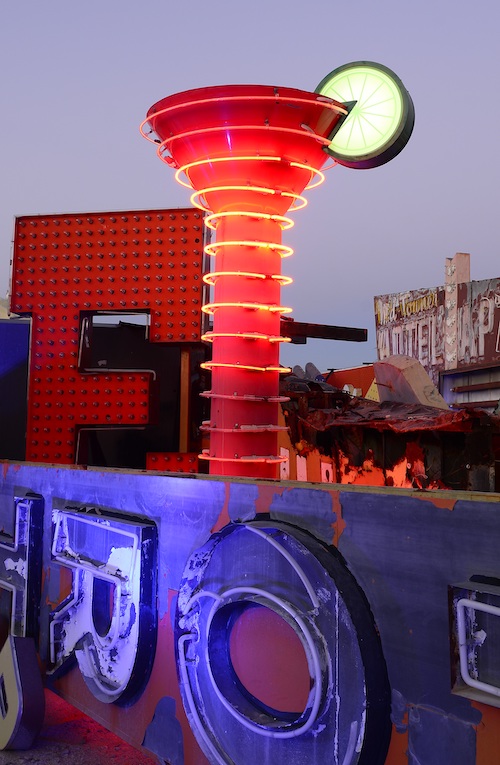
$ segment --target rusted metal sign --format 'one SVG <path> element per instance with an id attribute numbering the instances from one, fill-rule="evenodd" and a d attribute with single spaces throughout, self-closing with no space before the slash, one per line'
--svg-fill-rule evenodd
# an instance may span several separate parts
<path id="1" fill-rule="evenodd" d="M 437 385 L 440 371 L 500 364 L 500 278 L 458 284 L 454 293 L 449 296 L 447 288 L 421 289 L 402 293 L 382 295 L 375 298 L 375 314 L 378 356 L 381 361 L 391 355 L 403 354 L 417 358 Z"/>
<path id="2" fill-rule="evenodd" d="M 392 355 L 405 355 L 417 358 L 427 371 L 436 384 L 440 370 L 444 368 L 445 302 L 445 289 L 442 287 L 433 289 L 422 289 L 401 293 L 379 296 L 375 298 L 375 312 L 378 358 L 382 360 Z"/>

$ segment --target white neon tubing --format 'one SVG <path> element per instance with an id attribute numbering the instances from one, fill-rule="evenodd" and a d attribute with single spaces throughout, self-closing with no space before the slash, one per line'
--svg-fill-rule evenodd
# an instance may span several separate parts
<path id="1" fill-rule="evenodd" d="M 247 524 L 244 528 L 259 536 L 274 547 L 288 562 L 298 576 L 305 588 L 313 605 L 314 609 L 318 609 L 320 604 L 315 591 L 302 569 L 284 547 L 272 537 L 259 528 Z"/>
<path id="2" fill-rule="evenodd" d="M 228 602 L 232 595 L 250 594 L 259 596 L 276 604 L 289 614 L 298 627 L 309 649 L 314 672 L 309 673 L 314 682 L 313 687 L 315 691 L 313 697 L 314 701 L 307 719 L 303 725 L 298 728 L 283 732 L 270 729 L 266 730 L 252 722 L 237 712 L 220 691 L 213 675 L 208 655 L 206 657 L 207 668 L 213 688 L 219 700 L 229 713 L 250 730 L 256 730 L 259 734 L 275 738 L 293 738 L 303 734 L 314 724 L 321 700 L 321 666 L 318 652 L 310 633 L 304 621 L 287 602 L 260 588 L 246 587 L 236 587 L 225 591 L 221 594 L 206 590 L 200 590 L 192 596 L 183 609 L 183 615 L 186 616 L 194 603 L 204 597 L 209 597 L 215 601 L 207 618 L 206 631 L 207 639 L 209 634 L 211 624 L 216 613 L 224 602 Z M 273 546 L 287 561 L 298 576 L 306 590 L 314 609 L 318 609 L 320 605 L 314 589 L 302 569 L 288 552 L 277 541 L 264 531 L 259 528 L 248 525 L 244 528 L 257 535 Z M 191 703 L 195 703 L 190 690 Z"/>
<path id="3" fill-rule="evenodd" d="M 129 683 L 132 667 L 129 671 L 125 680 L 118 682 L 113 686 L 110 680 L 106 686 L 97 673 L 99 666 L 97 662 L 93 658 L 90 649 L 87 643 L 84 643 L 83 652 L 81 648 L 75 650 L 84 654 L 88 667 L 93 669 L 91 677 L 87 675 L 88 679 L 92 681 L 98 687 L 100 692 L 109 697 L 115 697 L 123 692 Z M 80 662 L 77 655 L 77 660 L 80 667 Z"/>
<path id="4" fill-rule="evenodd" d="M 104 526 L 115 534 L 133 540 L 130 570 L 135 569 L 138 546 L 138 538 L 136 534 L 120 529 L 116 529 L 101 523 L 96 519 L 80 517 L 80 515 L 73 512 L 62 509 L 57 512 L 56 526 L 51 551 L 53 557 L 65 563 L 69 566 L 73 566 L 91 571 L 95 571 L 97 567 L 91 564 L 87 561 L 80 561 L 80 554 L 73 551 L 69 544 L 65 546 L 66 554 L 57 551 L 56 547 L 58 539 L 58 534 L 63 521 L 65 528 L 64 534 L 68 541 L 70 537 L 67 527 L 67 519 L 70 518 L 79 523 L 100 527 Z M 121 577 L 123 581 L 130 579 L 130 571 Z M 109 575 L 118 577 L 118 573 Z"/>
<path id="5" fill-rule="evenodd" d="M 346 752 L 341 765 L 351 765 L 354 751 L 359 738 L 358 733 L 358 724 L 355 720 L 351 724 L 350 729 L 349 738 Z"/>
<path id="6" fill-rule="evenodd" d="M 231 596 L 245 594 L 255 595 L 273 603 L 288 613 L 299 628 L 310 651 L 312 670 L 309 674 L 313 681 L 312 688 L 313 702 L 306 720 L 303 725 L 291 730 L 282 731 L 265 728 L 256 724 L 240 713 L 231 705 L 220 691 L 214 678 L 208 656 L 206 657 L 208 673 L 216 696 L 228 712 L 248 729 L 270 738 L 283 739 L 295 738 L 307 732 L 315 722 L 321 702 L 322 689 L 321 666 L 319 655 L 309 630 L 303 619 L 299 616 L 291 606 L 281 599 L 262 589 L 251 587 L 237 587 L 224 591 L 224 601 L 228 600 Z M 214 604 L 207 619 L 206 629 L 208 638 L 210 626 L 214 616 L 220 605 L 220 599 Z"/>
<path id="7" fill-rule="evenodd" d="M 113 649 L 121 638 L 120 629 L 122 625 L 120 616 L 123 599 L 130 598 L 129 585 L 132 581 L 137 564 L 137 557 L 139 541 L 137 534 L 121 529 L 112 529 L 113 533 L 128 540 L 132 540 L 129 572 L 120 575 L 117 571 L 113 573 L 106 571 L 105 564 L 102 568 L 82 559 L 70 546 L 70 535 L 68 529 L 68 520 L 92 526 L 101 525 L 97 519 L 85 518 L 63 509 L 56 512 L 56 527 L 51 551 L 54 558 L 67 567 L 81 573 L 82 580 L 78 577 L 77 582 L 73 582 L 72 601 L 50 622 L 49 629 L 51 663 L 56 664 L 55 647 L 55 625 L 66 621 L 70 607 L 77 604 L 79 600 L 80 590 L 88 575 L 91 580 L 89 584 L 90 594 L 84 601 L 90 633 L 97 651 L 108 652 Z M 103 637 L 97 633 L 92 615 L 93 591 L 93 583 L 95 579 L 103 580 L 113 585 L 115 589 L 113 600 L 113 611 L 110 628 Z M 92 679 L 104 694 L 110 696 L 116 694 L 125 684 L 117 684 L 114 690 L 108 690 L 97 677 L 97 672 L 92 672 Z M 85 643 L 83 653 L 89 666 L 97 666 L 87 645 Z M 66 544 L 62 552 L 56 550 L 62 525 Z M 130 679 L 131 668 L 126 683 Z"/>
<path id="8" fill-rule="evenodd" d="M 193 605 L 203 597 L 207 597 L 220 602 L 223 600 L 223 597 L 217 593 L 207 590 L 200 590 L 195 593 L 192 596 L 186 604 L 184 609 L 182 611 L 184 617 L 187 616 Z"/>
<path id="9" fill-rule="evenodd" d="M 56 661 L 55 646 L 56 642 L 55 635 L 55 625 L 66 620 L 65 618 L 57 615 L 49 622 L 49 647 L 51 664 L 55 665 Z M 72 597 L 61 611 L 65 614 L 78 602 L 78 595 L 73 586 L 73 589 L 71 593 Z"/>
<path id="10" fill-rule="evenodd" d="M 189 708 L 192 715 L 195 721 L 197 730 L 200 736 L 216 761 L 220 765 L 227 765 L 227 761 L 221 758 L 217 750 L 206 733 L 204 724 L 198 712 L 194 698 L 191 689 L 190 679 L 187 670 L 186 659 L 184 645 L 186 642 L 191 641 L 197 637 L 192 634 L 184 634 L 178 639 L 179 659 L 179 668 L 182 681 L 182 686 L 186 694 Z"/>
<path id="11" fill-rule="evenodd" d="M 91 616 L 93 596 L 89 596 L 90 604 L 86 605 L 83 610 L 88 616 L 89 628 L 88 630 L 92 635 L 97 646 L 101 649 L 106 651 L 112 649 L 116 644 L 120 636 L 118 631 L 120 626 L 120 609 L 122 596 L 121 583 L 119 579 L 102 573 L 95 577 L 96 569 L 92 570 L 87 568 L 73 564 L 68 564 L 68 567 L 80 572 L 82 577 L 90 576 L 92 580 L 92 585 L 95 578 L 112 583 L 116 588 L 116 596 L 114 600 L 113 612 L 110 629 L 105 636 L 101 636 L 96 632 L 94 622 Z M 72 606 L 77 606 L 80 599 L 80 581 L 73 582 L 73 598 L 60 612 L 61 615 L 57 614 L 50 623 L 51 648 L 54 641 L 54 624 L 65 622 Z M 51 655 L 52 660 L 55 664 L 55 659 Z M 67 562 L 63 559 L 59 558 L 60 561 L 64 560 L 65 565 Z M 103 644 L 102 640 L 109 641 Z M 84 598 L 85 603 L 88 598 Z"/>
<path id="12" fill-rule="evenodd" d="M 465 609 L 469 608 L 495 616 L 500 617 L 500 608 L 484 603 L 465 598 L 461 598 L 457 603 L 457 626 L 459 642 L 460 669 L 462 678 L 467 685 L 481 691 L 500 697 L 500 687 L 496 686 L 477 680 L 470 675 L 469 670 L 469 663 L 467 653 L 467 635 Z"/>
<path id="13" fill-rule="evenodd" d="M 93 618 L 89 619 L 91 626 L 90 630 L 93 638 L 97 646 L 103 650 L 108 651 L 115 647 L 119 639 L 120 617 L 122 594 L 120 580 L 114 577 L 104 575 L 95 576 L 94 573 L 90 573 L 92 580 L 91 585 L 92 589 L 92 593 L 89 597 L 90 602 L 88 607 L 91 615 L 92 613 L 92 606 L 94 598 L 94 591 L 93 586 L 95 578 L 107 581 L 116 587 L 116 591 L 114 599 L 113 612 L 110 628 L 106 634 L 101 636 L 96 632 Z"/>

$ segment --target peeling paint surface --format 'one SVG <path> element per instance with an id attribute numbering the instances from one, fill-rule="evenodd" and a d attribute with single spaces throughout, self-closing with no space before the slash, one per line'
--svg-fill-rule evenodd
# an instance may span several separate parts
<path id="1" fill-rule="evenodd" d="M 11 635 L 19 637 L 31 636 L 39 640 L 36 631 L 40 609 L 39 596 L 42 573 L 42 544 L 43 500 L 41 496 L 26 496 L 24 491 L 16 489 L 8 495 L 0 489 L 0 614 L 10 626 Z"/>
<path id="2" fill-rule="evenodd" d="M 26 629 L 37 642 L 42 666 L 50 666 L 50 616 L 73 596 L 75 603 L 68 613 L 61 664 L 56 672 L 43 675 L 46 684 L 128 742 L 148 748 L 174 765 L 207 765 L 209 760 L 197 744 L 191 708 L 183 709 L 179 679 L 175 667 L 175 608 L 192 618 L 201 602 L 193 599 L 202 571 L 207 572 L 207 545 L 215 530 L 222 534 L 229 526 L 254 522 L 291 525 L 285 548 L 304 571 L 307 559 L 294 537 L 296 530 L 316 545 L 318 560 L 330 561 L 329 545 L 336 540 L 339 558 L 362 592 L 378 630 L 390 685 L 393 738 L 386 765 L 491 765 L 496 762 L 500 709 L 452 693 L 452 636 L 449 615 L 448 588 L 477 576 L 500 579 L 498 544 L 500 533 L 499 495 L 450 491 L 442 492 L 319 484 L 280 483 L 39 466 L 3 464 L 0 488 L 3 524 L 9 533 L 0 539 L 0 610 L 11 608 L 13 594 L 26 604 Z M 260 589 L 283 596 L 283 603 L 297 597 L 312 620 L 316 607 L 335 612 L 332 591 L 320 580 L 314 588 L 314 606 L 296 571 L 291 573 L 283 555 L 270 546 L 266 556 L 247 543 L 233 549 L 225 566 L 225 552 L 205 589 L 213 593 L 251 586 L 243 561 L 260 560 Z M 140 526 L 157 529 L 155 620 L 156 642 L 137 647 L 134 609 L 120 611 L 124 625 L 115 631 L 113 587 L 133 594 L 137 575 L 132 544 L 117 536 L 108 544 L 113 524 L 137 534 Z M 77 661 L 91 616 L 96 623 L 96 634 L 103 643 L 113 643 L 131 668 L 130 657 L 146 655 L 153 667 L 151 675 L 143 675 L 143 663 L 132 665 L 132 681 L 136 673 L 146 678 L 125 703 L 98 699 L 83 677 L 92 665 Z M 92 547 L 54 541 L 57 513 L 73 508 L 93 508 L 95 543 Z M 323 721 L 318 718 L 315 754 L 304 755 L 305 738 L 288 747 L 286 765 L 321 765 L 329 759 L 319 753 Z M 356 762 L 355 755 L 362 745 L 362 715 L 356 730 L 343 722 L 338 729 L 345 756 L 358 765 L 373 765 L 369 760 Z M 32 532 L 37 530 L 22 513 L 28 496 L 40 525 L 37 553 L 32 555 Z M 212 621 L 231 614 L 213 597 L 209 597 Z M 88 604 L 105 597 L 111 608 L 109 619 Z M 15 517 L 23 523 L 18 538 L 25 544 L 14 551 Z M 271 745 L 257 758 L 267 765 L 275 760 Z M 493 658 L 498 652 L 488 633 L 484 643 Z M 204 657 L 203 647 L 191 641 L 189 650 Z M 143 560 L 153 560 L 149 543 L 143 546 Z M 195 621 L 183 624 L 199 634 Z M 242 741 L 237 722 L 232 735 Z M 110 584 L 94 586 L 96 576 Z M 252 630 L 250 617 L 240 627 Z M 334 751 L 335 725 L 330 742 Z M 337 698 L 332 685 L 333 710 Z"/>
<path id="3" fill-rule="evenodd" d="M 400 728 L 405 712 L 413 710 L 408 722 L 414 763 L 438 763 L 444 760 L 430 759 L 429 751 L 419 756 L 419 748 L 430 745 L 420 730 L 411 731 L 414 724 L 422 725 L 415 710 L 421 706 L 434 709 L 429 724 L 439 715 L 460 720 L 466 726 L 468 738 L 473 735 L 471 726 L 479 724 L 480 716 L 469 700 L 450 694 L 450 647 L 446 587 L 448 582 L 466 579 L 481 571 L 498 571 L 498 519 L 495 505 L 458 501 L 452 511 L 438 507 L 433 502 L 404 497 L 391 501 L 384 497 L 349 495 L 342 496 L 343 512 L 347 528 L 338 545 L 348 561 L 357 561 L 356 576 L 369 600 L 374 613 L 379 614 L 378 623 L 385 655 L 392 657 L 388 670 L 398 701 L 393 713 Z M 475 759 L 470 757 L 470 747 L 464 747 L 462 735 L 451 736 L 447 742 L 448 762 L 474 765 Z M 390 551 L 389 558 L 381 555 L 381 550 Z"/>
<path id="4" fill-rule="evenodd" d="M 243 764 L 251 760 L 287 763 L 291 757 L 306 762 L 313 756 L 341 765 L 353 765 L 360 762 L 382 765 L 388 740 L 388 687 L 378 647 L 378 637 L 357 588 L 340 560 L 332 556 L 325 559 L 323 546 L 295 528 L 271 521 L 254 524 L 237 524 L 212 537 L 209 543 L 190 557 L 178 601 L 179 625 L 177 633 L 181 688 L 192 727 L 208 758 L 213 762 Z M 276 697 L 275 686 L 283 681 L 271 666 L 249 694 L 240 676 L 238 682 L 231 667 L 247 663 L 258 634 L 249 630 L 245 644 L 235 647 L 230 638 L 244 619 L 247 625 L 253 620 L 263 628 L 266 611 L 289 625 L 302 644 L 307 657 L 309 694 L 304 698 L 293 685 L 288 692 L 295 700 L 294 713 L 285 713 L 269 700 Z M 288 675 L 299 657 L 284 640 L 280 648 L 295 658 L 284 670 Z M 267 634 L 268 648 L 273 651 L 274 637 Z M 253 666 L 253 675 L 259 674 L 259 666 Z M 275 575 L 269 580 L 270 569 Z"/>
<path id="5" fill-rule="evenodd" d="M 49 616 L 50 671 L 60 673 L 68 659 L 74 656 L 84 679 L 91 692 L 104 704 L 121 700 L 123 694 L 130 695 L 136 663 L 140 661 L 145 676 L 143 682 L 147 681 L 147 666 L 152 662 L 141 660 L 141 646 L 145 642 L 150 650 L 154 644 L 153 634 L 156 630 L 156 617 L 151 618 L 153 606 L 156 602 L 156 587 L 144 587 L 146 580 L 156 581 L 156 529 L 152 523 L 142 523 L 133 516 L 119 517 L 103 508 L 71 506 L 53 511 L 54 533 L 51 549 L 53 560 L 74 572 L 71 594 L 59 603 Z"/>
<path id="6" fill-rule="evenodd" d="M 26 578 L 27 572 L 26 561 L 19 559 L 16 561 L 10 558 L 6 558 L 4 562 L 6 572 L 7 571 L 14 571 L 18 573 L 22 578 Z"/>

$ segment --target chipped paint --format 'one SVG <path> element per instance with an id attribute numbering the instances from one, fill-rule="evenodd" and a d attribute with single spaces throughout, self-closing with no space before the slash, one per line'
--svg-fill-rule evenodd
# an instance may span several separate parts
<path id="1" fill-rule="evenodd" d="M 281 437 L 290 454 L 290 475 L 299 476 L 299 466 L 304 481 L 326 484 L 330 481 L 324 470 L 324 461 L 329 460 L 337 482 L 342 484 L 427 489 L 461 489 L 481 491 L 494 491 L 498 480 L 497 440 L 500 436 L 500 417 L 478 410 L 439 410 L 433 407 L 386 402 L 382 405 L 365 399 L 351 398 L 333 388 L 330 392 L 322 391 L 322 408 L 318 408 L 317 392 L 291 394 L 292 401 L 287 406 L 287 421 L 291 435 Z"/>
<path id="2" fill-rule="evenodd" d="M 45 683 L 130 743 L 140 746 L 161 698 L 175 699 L 169 710 L 179 723 L 182 737 L 184 765 L 207 765 L 207 758 L 201 752 L 181 702 L 179 680 L 175 671 L 174 633 L 176 600 L 187 560 L 207 543 L 215 525 L 227 519 L 249 521 L 267 516 L 270 523 L 286 523 L 321 546 L 321 555 L 331 556 L 328 546 L 334 539 L 342 559 L 362 590 L 375 620 L 390 681 L 394 730 L 387 758 L 376 765 L 437 765 L 449 761 L 456 765 L 491 765 L 497 752 L 500 710 L 452 693 L 450 654 L 453 637 L 448 616 L 448 586 L 478 574 L 499 578 L 497 541 L 500 535 L 499 496 L 495 494 L 330 484 L 310 484 L 239 481 L 203 477 L 185 478 L 114 471 L 87 471 L 26 465 L 8 467 L 1 496 L 13 498 L 19 484 L 40 496 L 37 515 L 43 519 L 43 540 L 38 546 L 43 573 L 39 586 L 40 618 L 29 627 L 37 633 L 41 666 L 51 664 L 47 641 L 51 613 L 68 598 L 68 584 L 85 562 L 82 547 L 72 543 L 73 555 L 54 560 L 52 510 L 67 507 L 97 507 L 107 525 L 97 524 L 97 535 L 108 533 L 113 520 L 151 523 L 158 529 L 158 555 L 157 648 L 150 644 L 147 649 L 153 667 L 151 675 L 137 671 L 146 681 L 125 703 L 103 703 L 84 680 L 79 662 L 66 661 L 54 673 L 44 675 Z M 130 547 L 115 540 L 98 560 L 102 566 L 85 573 L 107 572 L 123 583 L 131 573 Z M 170 716 L 171 739 L 157 726 L 152 729 L 157 755 L 179 761 L 179 730 Z M 262 566 L 262 585 L 268 590 L 282 584 L 292 587 L 290 597 L 298 597 L 301 590 L 288 573 L 279 576 L 276 559 Z M 249 585 L 240 567 L 247 545 L 239 547 L 235 564 L 214 580 L 214 587 L 226 587 L 224 576 L 236 578 L 237 586 Z M 73 632 L 65 643 L 78 644 L 76 623 L 93 614 L 77 603 L 68 612 L 68 630 Z M 304 759 L 300 737 L 287 748 L 286 765 L 299 765 Z M 321 583 L 315 588 L 319 611 L 328 607 L 328 590 Z M 284 540 L 304 568 L 304 557 L 291 542 L 292 534 L 285 534 Z M 16 570 L 1 569 L 0 577 L 13 576 L 16 588 L 24 582 Z M 323 722 L 319 722 L 310 733 L 317 745 L 321 740 Z M 192 570 L 192 586 L 196 588 L 204 558 Z M 9 550 L 4 557 L 16 563 L 25 554 Z M 118 642 L 130 640 L 128 653 L 135 634 L 124 629 Z M 180 589 L 180 607 L 189 603 L 189 592 Z M 149 544 L 143 547 L 143 559 L 153 560 Z M 350 727 L 345 727 L 345 752 L 349 752 Z M 28 583 L 36 559 L 27 558 Z M 437 734 L 444 740 L 433 753 L 432 746 Z M 91 597 L 90 578 L 83 589 L 85 598 Z M 272 748 L 267 745 L 262 760 L 269 759 Z M 27 525 L 26 544 L 30 543 L 32 527 Z M 245 734 L 239 730 L 233 734 L 240 743 Z M 325 759 L 314 756 L 307 760 L 317 764 Z M 265 557 L 257 553 L 252 559 L 264 563 Z M 370 759 L 360 765 L 373 765 Z"/>
<path id="3" fill-rule="evenodd" d="M 26 561 L 25 561 L 20 558 L 16 561 L 10 558 L 6 558 L 4 564 L 6 571 L 14 571 L 18 573 L 22 578 L 26 579 L 27 575 Z"/>
<path id="4" fill-rule="evenodd" d="M 124 518 L 121 522 L 101 508 L 76 508 L 70 507 L 54 512 L 55 530 L 52 551 L 55 560 L 74 571 L 72 593 L 51 613 L 50 628 L 50 654 L 52 670 L 60 672 L 69 658 L 75 656 L 86 683 L 93 694 L 102 702 L 111 703 L 120 699 L 129 686 L 140 647 L 141 612 L 144 573 L 157 563 L 155 558 L 151 559 L 150 539 L 142 542 L 143 524 L 133 525 Z M 119 539 L 123 545 L 116 546 Z"/>

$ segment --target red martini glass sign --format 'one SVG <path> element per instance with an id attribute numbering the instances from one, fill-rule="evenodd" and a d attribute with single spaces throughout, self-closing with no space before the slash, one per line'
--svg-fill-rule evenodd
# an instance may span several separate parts
<path id="1" fill-rule="evenodd" d="M 212 372 L 212 389 L 204 394 L 211 399 L 210 421 L 203 426 L 210 434 L 210 447 L 200 456 L 210 461 L 211 473 L 273 479 L 277 478 L 279 419 L 279 375 L 290 370 L 279 365 L 279 344 L 288 340 L 280 335 L 280 317 L 292 310 L 281 302 L 281 287 L 292 281 L 281 273 L 281 260 L 292 254 L 292 249 L 282 242 L 282 232 L 294 224 L 287 214 L 307 205 L 303 192 L 323 183 L 326 163 L 361 169 L 376 167 L 395 157 L 407 143 L 413 129 L 414 115 L 412 100 L 397 76 L 387 68 L 370 62 L 355 62 L 336 69 L 322 80 L 314 92 L 263 85 L 230 85 L 191 90 L 166 97 L 151 107 L 140 130 L 147 139 L 157 144 L 157 155 L 174 170 L 177 181 L 192 190 L 191 202 L 205 213 L 205 225 L 215 233 L 215 239 L 204 247 L 214 266 L 204 278 L 212 288 L 210 301 L 202 309 L 213 317 L 213 327 L 203 338 L 213 344 L 212 360 L 203 365 Z"/>

